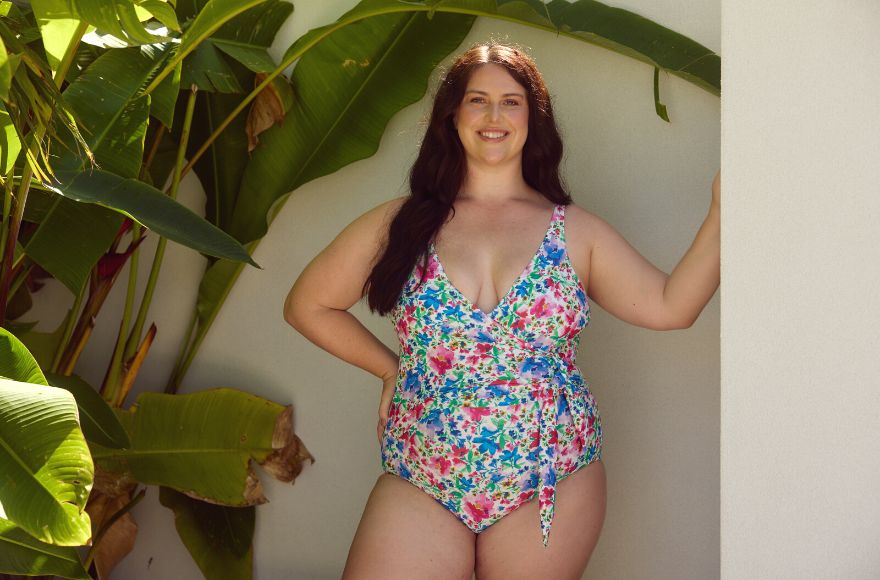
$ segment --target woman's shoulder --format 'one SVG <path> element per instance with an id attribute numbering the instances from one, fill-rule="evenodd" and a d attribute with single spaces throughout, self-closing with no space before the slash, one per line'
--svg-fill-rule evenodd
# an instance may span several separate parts
<path id="1" fill-rule="evenodd" d="M 592 248 L 598 245 L 604 245 L 617 242 L 622 236 L 610 223 L 597 214 L 572 203 L 567 207 L 565 221 L 566 235 L 569 240 L 576 244 Z"/>
<path id="2" fill-rule="evenodd" d="M 566 206 L 565 215 L 565 220 L 566 232 L 571 236 L 575 236 L 584 239 L 591 239 L 593 234 L 599 232 L 605 228 L 610 227 L 608 223 L 598 215 L 572 202 Z"/>

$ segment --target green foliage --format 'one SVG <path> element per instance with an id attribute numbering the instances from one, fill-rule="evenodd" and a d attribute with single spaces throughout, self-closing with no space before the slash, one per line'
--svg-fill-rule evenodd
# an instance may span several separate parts
<path id="1" fill-rule="evenodd" d="M 39 541 L 11 522 L 0 517 L 0 573 L 22 575 L 54 575 L 75 580 L 91 580 L 82 564 L 75 548 L 58 546 Z"/>
<path id="2" fill-rule="evenodd" d="M 217 505 L 195 500 L 181 493 L 165 487 L 160 487 L 160 503 L 174 512 L 176 530 L 206 579 L 241 578 L 250 577 L 253 559 L 253 546 L 252 541 L 255 525 L 256 512 L 254 507 L 233 507 Z"/>
<path id="3" fill-rule="evenodd" d="M 90 521 L 84 509 L 92 484 L 93 470 L 87 445 L 78 425 L 76 404 L 71 394 L 61 389 L 0 378 L 0 486 L 0 502 L 6 518 L 40 541 L 60 545 L 73 546 L 85 544 L 91 536 Z"/>
<path id="4" fill-rule="evenodd" d="M 106 471 L 126 475 L 140 482 L 170 487 L 194 497 L 234 506 L 255 505 L 266 501 L 250 462 L 266 463 L 272 454 L 285 445 L 296 444 L 288 424 L 286 432 L 282 414 L 287 412 L 283 406 L 239 390 L 221 388 L 185 395 L 169 395 L 143 392 L 129 410 L 118 413 L 132 444 L 124 449 L 109 449 L 93 445 L 93 458 Z"/>

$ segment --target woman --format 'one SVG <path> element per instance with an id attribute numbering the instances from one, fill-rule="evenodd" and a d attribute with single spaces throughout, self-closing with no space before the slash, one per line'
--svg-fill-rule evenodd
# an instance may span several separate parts
<path id="1" fill-rule="evenodd" d="M 580 578 L 596 544 L 605 517 L 605 472 L 601 457 L 602 429 L 594 398 L 574 362 L 580 334 L 589 321 L 589 300 L 630 324 L 657 330 L 690 327 L 719 285 L 719 174 L 714 179 L 710 211 L 694 242 L 670 276 L 654 267 L 602 219 L 573 204 L 559 177 L 562 146 L 546 86 L 532 59 L 514 47 L 492 43 L 474 46 L 454 61 L 437 92 L 428 129 L 410 175 L 411 194 L 382 204 L 355 220 L 303 270 L 286 299 L 285 318 L 315 345 L 383 379 L 377 430 L 384 469 L 370 496 L 346 561 L 344 578 L 512 578 Z M 399 356 L 382 343 L 346 310 L 366 295 L 371 311 L 390 315 L 401 341 Z"/>

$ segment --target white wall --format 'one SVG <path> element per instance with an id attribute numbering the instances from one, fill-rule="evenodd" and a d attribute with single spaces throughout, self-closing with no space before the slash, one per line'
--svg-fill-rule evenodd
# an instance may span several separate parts
<path id="1" fill-rule="evenodd" d="M 877 378 L 880 373 L 880 251 L 878 182 L 880 55 L 880 5 L 873 0 L 853 0 L 841 3 L 741 0 L 724 2 L 724 106 L 722 111 L 724 191 L 722 235 L 722 365 L 721 466 L 722 578 L 865 579 L 880 579 L 880 392 Z"/>
<path id="2" fill-rule="evenodd" d="M 319 350 L 285 324 L 281 316 L 282 299 L 303 267 L 348 223 L 376 204 L 405 192 L 406 173 L 415 156 L 421 117 L 429 111 L 430 95 L 392 118 L 377 154 L 294 191 L 254 256 L 265 270 L 247 269 L 230 295 L 187 378 L 184 391 L 232 385 L 295 407 L 295 429 L 318 461 L 305 469 L 293 487 L 264 479 L 271 503 L 258 509 L 256 543 L 257 578 L 338 578 L 368 494 L 381 470 L 375 424 L 380 384 L 377 379 Z M 579 364 L 593 387 L 604 423 L 609 491 L 606 525 L 586 577 L 616 580 L 718 578 L 719 565 L 719 304 L 716 296 L 692 329 L 662 333 L 629 327 L 595 307 L 593 320 L 583 335 Z M 567 150 L 565 173 L 576 203 L 604 217 L 647 257 L 668 273 L 688 248 L 708 209 L 711 181 L 719 165 L 720 99 L 670 75 L 661 75 L 661 95 L 673 123 L 667 124 L 653 113 L 652 67 L 584 43 L 500 21 L 479 20 L 461 48 L 499 33 L 530 48 L 551 89 Z M 173 360 L 198 280 L 200 258 L 171 246 L 153 311 L 160 333 L 135 389 L 161 389 Z M 199 572 L 175 536 L 171 514 L 158 504 L 155 489 L 134 511 L 141 528 L 137 546 L 114 574 L 114 578 L 200 578 Z M 720 5 L 718 1 L 632 0 L 616 4 L 647 16 L 720 52 Z M 302 31 L 330 21 L 355 4 L 355 0 L 300 3 L 277 44 L 278 54 Z M 80 372 L 93 382 L 101 382 L 114 326 L 105 319 L 85 354 Z M 370 315 L 361 303 L 353 309 L 370 330 L 396 350 L 397 340 L 389 320 Z M 195 208 L 204 204 L 195 180 L 188 180 L 183 198 Z M 121 283 L 106 309 L 121 309 Z M 64 294 L 48 288 L 44 308 Z"/>

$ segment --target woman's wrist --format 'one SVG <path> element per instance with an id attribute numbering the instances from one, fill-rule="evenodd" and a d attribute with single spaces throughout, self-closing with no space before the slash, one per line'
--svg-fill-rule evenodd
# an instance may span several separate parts
<path id="1" fill-rule="evenodd" d="M 380 374 L 379 377 L 383 382 L 386 382 L 397 376 L 399 369 L 399 358 L 397 355 L 393 355 L 393 367 L 389 366 L 386 371 Z"/>

